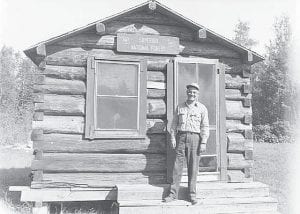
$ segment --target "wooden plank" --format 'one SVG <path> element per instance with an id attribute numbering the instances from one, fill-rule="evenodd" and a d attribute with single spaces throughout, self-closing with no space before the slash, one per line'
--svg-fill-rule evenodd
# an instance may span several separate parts
<path id="1" fill-rule="evenodd" d="M 47 115 L 67 115 L 80 116 L 85 115 L 85 99 L 83 96 L 79 95 L 63 95 L 49 94 L 45 94 L 44 97 L 44 103 L 36 103 L 35 106 L 35 111 L 42 111 Z"/>
<path id="2" fill-rule="evenodd" d="M 106 173 L 113 172 L 163 172 L 166 167 L 166 160 L 165 155 L 157 154 L 81 154 L 59 153 L 45 153 L 43 160 L 33 160 L 31 168 L 34 170 L 42 170 L 45 172 L 108 172 Z"/>
<path id="3" fill-rule="evenodd" d="M 84 120 L 85 122 L 84 117 L 76 116 L 51 116 L 45 115 L 43 121 L 33 121 L 32 125 L 33 129 L 42 129 L 44 133 L 66 133 L 66 134 L 70 133 L 77 134 L 83 134 Z"/>
<path id="4" fill-rule="evenodd" d="M 226 127 L 226 106 L 224 88 L 225 90 L 225 66 L 221 64 L 220 64 L 218 70 L 219 68 L 219 106 L 220 104 L 219 111 L 219 138 L 220 144 L 219 142 L 220 156 L 220 180 L 225 181 L 227 181 L 227 159 L 226 155 L 227 151 Z"/>
<path id="5" fill-rule="evenodd" d="M 108 200 L 117 200 L 117 190 L 115 189 L 105 189 L 101 191 L 89 190 L 84 191 L 80 190 L 78 191 L 67 189 L 59 189 L 53 188 L 51 189 L 31 189 L 28 191 L 22 191 L 21 197 L 21 201 L 37 201 L 37 200 L 45 202 L 58 201 L 87 201 Z"/>
<path id="6" fill-rule="evenodd" d="M 167 129 L 168 133 L 167 138 L 167 180 L 170 184 L 172 181 L 172 174 L 175 158 L 175 151 L 172 146 L 170 140 L 170 133 L 171 123 L 173 119 L 174 109 L 174 96 L 174 64 L 175 63 L 171 62 L 167 64 Z"/>
<path id="7" fill-rule="evenodd" d="M 171 36 L 167 36 L 155 35 L 135 33 L 136 34 L 128 33 L 123 33 L 123 32 L 117 34 L 117 52 L 134 53 L 154 54 L 169 55 L 178 55 L 179 53 L 179 38 L 177 37 Z"/>
<path id="8" fill-rule="evenodd" d="M 70 80 L 58 79 L 47 77 L 46 76 L 44 83 L 44 85 L 34 85 L 34 92 L 41 92 L 46 94 L 51 93 L 55 94 L 68 95 L 84 95 L 86 92 L 86 87 L 84 82 L 79 80 Z"/>
<path id="9" fill-rule="evenodd" d="M 244 108 L 243 104 L 241 101 L 233 100 L 226 100 L 226 109 L 227 113 L 226 114 L 226 118 L 229 120 L 240 120 L 244 119 L 245 115 L 251 115 L 252 113 L 252 109 L 250 108 Z"/>
<path id="10" fill-rule="evenodd" d="M 164 134 L 154 134 L 148 135 L 147 139 L 124 139 L 116 140 L 118 139 L 110 140 L 98 139 L 93 141 L 81 139 L 80 140 L 72 138 L 72 135 L 63 136 L 62 134 L 58 135 L 54 135 L 48 136 L 50 134 L 44 136 L 44 141 L 33 141 L 33 149 L 41 150 L 45 152 L 62 153 L 117 153 L 115 154 L 122 153 L 162 153 L 162 154 L 166 152 L 166 138 Z"/>
<path id="11" fill-rule="evenodd" d="M 56 187 L 54 186 L 59 184 L 57 183 L 63 184 L 64 182 L 67 188 L 68 184 L 70 187 L 72 184 L 85 185 L 90 187 L 105 186 L 114 186 L 118 184 L 133 184 L 131 185 L 140 184 L 161 184 L 166 182 L 166 177 L 165 173 L 44 173 L 43 182 L 35 182 L 31 183 L 31 187 L 34 188 Z"/>
<path id="12" fill-rule="evenodd" d="M 50 77 L 56 79 L 78 80 L 86 80 L 86 68 L 84 67 L 80 67 L 64 66 L 46 65 L 45 70 L 44 69 L 41 73 L 48 77 Z"/>
<path id="13" fill-rule="evenodd" d="M 236 197 L 238 198 L 207 198 L 199 199 L 199 205 L 195 205 L 197 206 L 208 205 L 213 205 L 228 204 L 226 205 L 235 204 L 247 204 L 268 203 L 277 203 L 277 199 L 270 197 L 246 197 L 240 198 Z M 183 200 L 174 201 L 169 203 L 165 203 L 160 200 L 119 200 L 120 207 L 138 207 L 142 206 L 146 208 L 146 207 L 161 206 L 163 207 L 171 205 L 176 207 L 181 206 L 190 206 L 190 202 Z"/>

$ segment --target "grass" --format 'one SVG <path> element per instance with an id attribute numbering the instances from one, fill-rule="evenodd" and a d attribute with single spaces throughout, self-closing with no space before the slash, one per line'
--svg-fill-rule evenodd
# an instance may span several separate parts
<path id="1" fill-rule="evenodd" d="M 279 205 L 279 210 L 282 214 L 286 214 L 290 213 L 289 210 L 288 198 L 291 190 L 289 184 L 290 171 L 289 170 L 289 158 L 293 149 L 293 147 L 296 145 L 287 143 L 281 144 L 259 143 L 254 143 L 254 167 L 253 171 L 254 175 L 254 180 L 262 182 L 269 185 L 271 194 L 271 196 L 278 199 Z"/>

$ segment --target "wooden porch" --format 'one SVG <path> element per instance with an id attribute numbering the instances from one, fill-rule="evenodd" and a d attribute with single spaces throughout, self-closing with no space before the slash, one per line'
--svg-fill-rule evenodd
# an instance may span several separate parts
<path id="1" fill-rule="evenodd" d="M 135 213 L 144 214 L 183 213 L 195 214 L 212 213 L 278 213 L 277 208 L 277 200 L 271 197 L 268 186 L 260 182 L 238 183 L 206 182 L 201 182 L 197 184 L 197 192 L 198 204 L 193 206 L 186 201 L 187 195 L 187 185 L 182 183 L 179 193 L 179 200 L 169 203 L 163 203 L 162 198 L 168 193 L 168 184 L 152 185 L 143 184 L 129 185 L 120 184 L 113 187 L 93 187 L 76 185 L 67 187 L 50 186 L 46 188 L 14 187 L 9 188 L 12 191 L 22 191 L 21 197 L 21 201 L 29 201 L 33 202 L 37 205 L 34 209 L 34 213 L 49 213 L 47 208 L 50 202 L 85 201 L 98 201 L 109 200 L 116 201 L 118 205 L 119 214 Z"/>

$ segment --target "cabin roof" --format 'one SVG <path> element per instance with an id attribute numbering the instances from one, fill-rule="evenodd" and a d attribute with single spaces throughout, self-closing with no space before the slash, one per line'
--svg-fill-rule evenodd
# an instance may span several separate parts
<path id="1" fill-rule="evenodd" d="M 247 56 L 252 53 L 253 60 L 247 63 L 252 64 L 264 60 L 264 57 L 253 51 L 241 45 L 240 45 L 229 39 L 187 18 L 177 12 L 162 4 L 156 1 L 148 0 L 148 1 L 108 17 L 98 20 L 87 25 L 73 30 L 57 36 L 44 41 L 38 43 L 24 50 L 25 54 L 36 63 L 35 57 L 37 57 L 36 48 L 41 45 L 50 45 L 57 42 L 65 39 L 71 36 L 73 36 L 85 31 L 95 28 L 96 24 L 101 22 L 102 23 L 108 22 L 121 17 L 127 14 L 144 10 L 148 8 L 151 2 L 155 2 L 156 10 L 161 13 L 166 15 L 175 20 L 182 23 L 186 26 L 190 28 L 195 30 L 199 30 L 204 29 L 206 32 L 208 37 L 212 38 L 220 44 L 222 44 L 234 50 L 242 55 Z"/>

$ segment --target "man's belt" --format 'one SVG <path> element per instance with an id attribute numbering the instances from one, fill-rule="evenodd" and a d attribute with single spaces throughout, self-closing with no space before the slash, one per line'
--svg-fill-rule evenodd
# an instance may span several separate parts
<path id="1" fill-rule="evenodd" d="M 201 134 L 197 132 L 186 131 L 177 131 L 178 134 L 199 134 L 197 135 Z"/>

